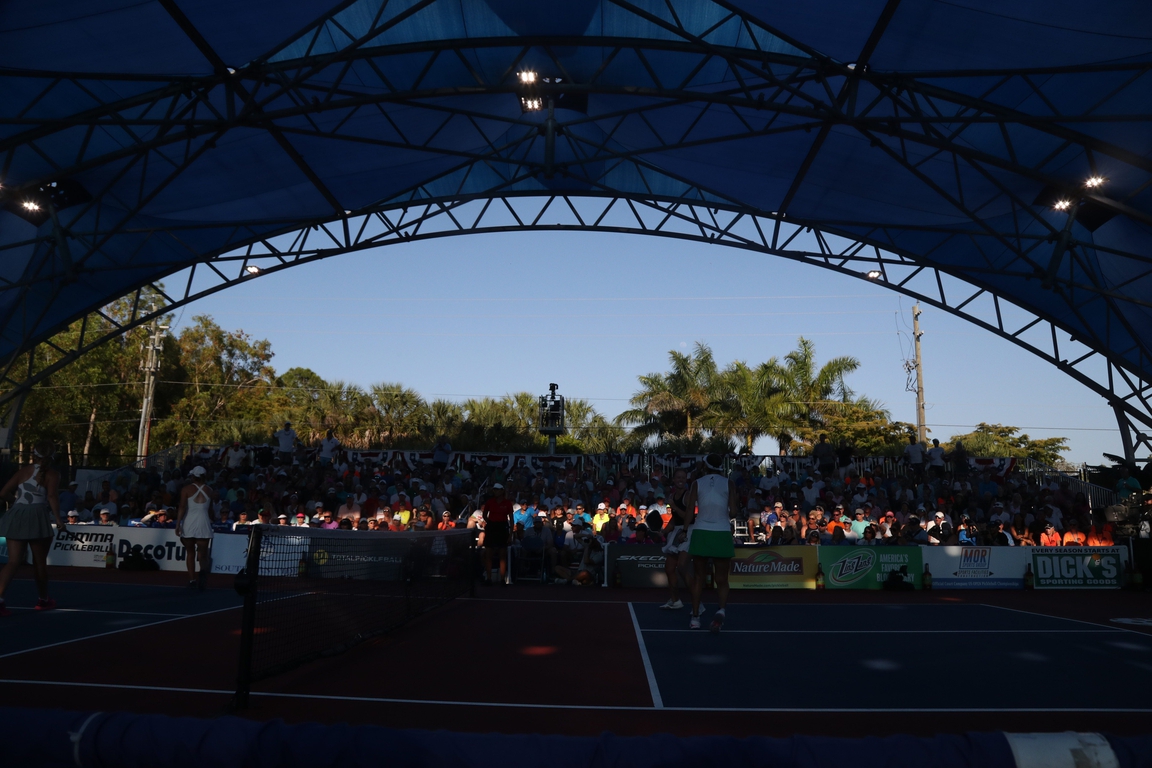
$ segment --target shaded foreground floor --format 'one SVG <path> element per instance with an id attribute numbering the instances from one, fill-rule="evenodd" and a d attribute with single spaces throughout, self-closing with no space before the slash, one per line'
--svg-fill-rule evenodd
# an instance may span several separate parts
<path id="1" fill-rule="evenodd" d="M 608 730 L 621 734 L 840 735 L 924 734 L 978 730 L 1098 730 L 1121 734 L 1147 733 L 1150 713 L 1131 711 L 1144 706 L 1138 693 L 1152 683 L 1152 627 L 1114 623 L 1115 618 L 1152 618 L 1148 594 L 1122 592 L 734 592 L 726 631 L 718 636 L 685 632 L 687 611 L 671 615 L 654 609 L 662 595 L 652 591 L 519 586 L 480 589 L 475 600 L 459 600 L 392 633 L 257 684 L 246 718 L 491 732 L 593 735 Z M 54 591 L 66 611 L 46 615 L 20 610 L 0 625 L 0 695 L 15 705 L 213 716 L 227 713 L 235 680 L 240 612 L 228 578 L 214 579 L 208 593 L 187 592 L 168 574 L 128 574 L 58 568 Z M 21 580 L 9 595 L 14 607 L 32 583 Z M 762 711 L 710 711 L 699 707 L 753 708 Z"/>

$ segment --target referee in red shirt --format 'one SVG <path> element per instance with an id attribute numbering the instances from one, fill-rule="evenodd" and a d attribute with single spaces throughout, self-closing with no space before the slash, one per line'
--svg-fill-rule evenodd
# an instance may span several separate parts
<path id="1" fill-rule="evenodd" d="M 492 553 L 496 550 L 499 560 L 500 583 L 506 584 L 507 562 L 507 553 L 510 540 L 513 515 L 512 502 L 506 498 L 503 484 L 497 483 L 492 486 L 493 494 L 481 507 L 485 521 L 484 536 L 484 582 L 490 582 Z"/>

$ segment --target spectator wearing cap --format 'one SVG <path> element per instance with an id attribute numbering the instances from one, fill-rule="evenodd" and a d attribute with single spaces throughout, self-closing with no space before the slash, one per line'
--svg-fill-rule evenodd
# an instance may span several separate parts
<path id="1" fill-rule="evenodd" d="M 865 509 L 861 508 L 856 508 L 854 512 L 854 518 L 849 525 L 850 529 L 855 533 L 857 537 L 863 537 L 865 530 L 872 526 L 872 521 L 867 519 Z"/>
<path id="2" fill-rule="evenodd" d="M 101 510 L 99 517 L 95 524 L 101 526 L 118 527 L 118 524 L 108 510 Z"/>
<path id="3" fill-rule="evenodd" d="M 1004 529 L 1007 527 L 1001 519 L 997 518 L 989 521 L 987 529 L 989 538 L 989 543 L 994 546 L 1014 546 L 1015 543 L 1010 533 Z"/>
<path id="4" fill-rule="evenodd" d="M 276 524 L 280 526 L 289 526 L 288 517 L 286 514 L 279 514 L 276 519 L 277 520 Z"/>
<path id="5" fill-rule="evenodd" d="M 600 534 L 605 525 L 613 518 L 608 514 L 605 503 L 598 504 L 596 513 L 592 518 L 591 523 L 595 533 Z M 580 505 L 577 510 L 582 510 L 584 505 Z"/>
<path id="6" fill-rule="evenodd" d="M 953 534 L 953 528 L 943 512 L 937 511 L 934 516 L 926 531 L 928 544 L 934 546 L 939 546 L 948 542 Z"/>
<path id="7" fill-rule="evenodd" d="M 1047 547 L 1058 547 L 1062 545 L 1063 541 L 1061 534 L 1055 528 L 1052 522 L 1046 520 L 1043 525 L 1043 530 L 1040 537 L 1040 546 Z"/>
<path id="8" fill-rule="evenodd" d="M 72 510 L 66 513 L 66 525 L 79 525 L 83 524 L 80 519 L 78 510 Z"/>

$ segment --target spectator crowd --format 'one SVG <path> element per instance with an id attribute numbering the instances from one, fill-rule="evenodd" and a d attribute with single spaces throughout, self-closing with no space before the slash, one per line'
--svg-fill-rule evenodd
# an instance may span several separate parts
<path id="1" fill-rule="evenodd" d="M 379 463 L 361 460 L 330 435 L 313 449 L 300 446 L 287 424 L 273 447 L 227 446 L 205 461 L 188 457 L 181 466 L 153 467 L 80 497 L 73 486 L 60 494 L 61 507 L 72 524 L 174 526 L 179 493 L 192 467 L 202 463 L 217 497 L 211 511 L 216 532 L 239 531 L 254 523 L 367 531 L 411 531 L 474 528 L 482 545 L 486 515 L 481 511 L 497 485 L 512 503 L 511 545 L 544 557 L 550 573 L 563 580 L 588 581 L 598 576 L 604 544 L 662 543 L 670 525 L 669 499 L 694 477 L 695 469 L 635 471 L 624 461 L 587 470 L 519 467 L 511 470 L 469 462 L 450 467 L 451 447 L 442 438 L 432 455 L 433 463 L 411 466 L 403 459 Z M 872 546 L 897 545 L 1112 546 L 1114 527 L 1063 479 L 973 471 L 966 460 L 953 462 L 947 472 L 940 447 L 925 448 L 911 441 L 902 470 L 889 476 L 858 469 L 849 449 L 825 449 L 823 440 L 809 461 L 792 473 L 736 466 L 730 472 L 742 512 L 732 528 L 737 541 L 746 544 Z"/>

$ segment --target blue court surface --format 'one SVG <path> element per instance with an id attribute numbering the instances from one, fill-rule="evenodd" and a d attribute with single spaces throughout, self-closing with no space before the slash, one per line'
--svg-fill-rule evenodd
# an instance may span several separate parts
<path id="1" fill-rule="evenodd" d="M 237 608 L 243 600 L 233 591 L 217 589 L 201 592 L 180 587 L 126 584 L 52 581 L 51 592 L 61 608 L 40 613 L 31 608 L 36 602 L 35 584 L 29 580 L 14 580 L 5 597 L 13 615 L 3 620 L 3 630 L 0 634 L 0 659 L 38 650 L 122 632 Z M 82 643 L 73 649 L 82 654 L 84 650 Z"/>
<path id="2" fill-rule="evenodd" d="M 703 630 L 688 629 L 689 610 L 663 611 L 654 604 L 634 603 L 630 606 L 654 704 L 666 708 L 765 710 L 783 712 L 810 710 L 877 712 L 976 711 L 1047 711 L 1152 712 L 1147 693 L 1152 689 L 1152 636 L 1090 623 L 986 605 L 861 605 L 827 604 L 773 605 L 742 603 L 729 606 L 723 631 L 713 635 L 707 628 L 716 606 L 705 606 Z"/>

